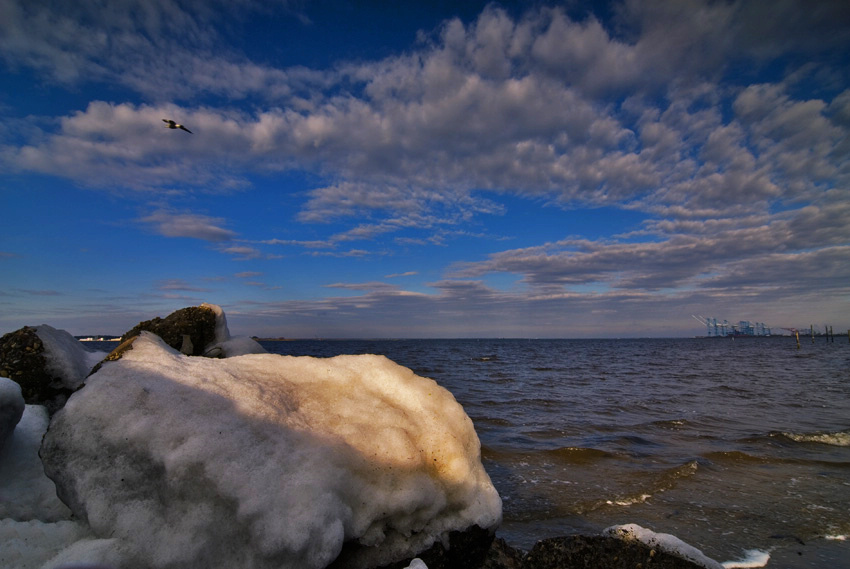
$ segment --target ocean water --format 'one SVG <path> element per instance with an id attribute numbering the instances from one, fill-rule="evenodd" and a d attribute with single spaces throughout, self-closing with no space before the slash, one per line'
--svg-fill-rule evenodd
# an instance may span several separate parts
<path id="1" fill-rule="evenodd" d="M 482 444 L 483 462 L 503 500 L 505 518 L 498 534 L 516 547 L 529 549 L 537 539 L 577 532 L 595 532 L 615 524 L 636 523 L 657 532 L 673 534 L 720 562 L 770 556 L 767 566 L 788 569 L 823 568 L 850 569 L 850 344 L 846 338 L 803 340 L 799 350 L 790 337 L 761 338 L 610 340 L 472 340 L 288 341 L 262 342 L 273 353 L 327 357 L 340 354 L 378 353 L 451 390 L 473 421 Z"/>

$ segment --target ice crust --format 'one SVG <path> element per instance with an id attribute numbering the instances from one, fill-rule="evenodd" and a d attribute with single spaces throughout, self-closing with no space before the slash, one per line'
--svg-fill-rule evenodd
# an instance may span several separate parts
<path id="1" fill-rule="evenodd" d="M 92 534 L 63 552 L 65 563 L 109 563 L 124 567 L 178 568 L 188 567 L 321 568 L 334 559 L 345 541 L 354 540 L 365 546 L 380 546 L 381 555 L 369 557 L 369 563 L 389 562 L 415 554 L 452 531 L 474 525 L 493 529 L 501 520 L 501 501 L 480 461 L 480 445 L 470 419 L 448 391 L 381 356 L 342 356 L 326 359 L 257 354 L 217 359 L 185 356 L 165 345 L 158 337 L 144 332 L 120 360 L 106 363 L 54 418 L 43 446 L 46 466 L 73 511 L 89 524 Z M 218 342 L 226 346 L 230 340 L 225 324 Z"/>

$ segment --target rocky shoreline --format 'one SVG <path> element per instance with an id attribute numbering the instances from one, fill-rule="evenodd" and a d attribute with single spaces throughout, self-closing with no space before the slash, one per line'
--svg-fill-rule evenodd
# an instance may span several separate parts
<path id="1" fill-rule="evenodd" d="M 498 529 L 473 526 L 457 528 L 448 533 L 448 539 L 439 540 L 424 550 L 390 564 L 363 566 L 363 545 L 346 542 L 340 555 L 327 568 L 338 569 L 355 566 L 367 569 L 404 569 L 417 557 L 430 569 L 531 569 L 580 568 L 632 569 L 641 568 L 683 569 L 714 566 L 712 561 L 688 554 L 688 546 L 653 536 L 647 540 L 631 529 L 613 528 L 604 535 L 573 535 L 540 540 L 528 553 L 514 548 L 498 536 Z M 46 346 L 35 327 L 26 327 L 0 337 L 0 377 L 9 378 L 20 386 L 21 402 L 9 414 L 22 412 L 23 404 L 44 406 L 51 417 L 55 416 L 74 392 L 84 388 L 86 377 L 97 372 L 104 363 L 121 359 L 143 332 L 155 334 L 173 349 L 187 356 L 225 358 L 233 345 L 222 341 L 223 318 L 207 305 L 184 308 L 166 317 L 142 322 L 124 335 L 120 345 L 89 372 L 71 377 L 51 358 L 45 357 Z M 77 515 L 80 506 L 68 497 L 68 481 L 51 476 L 63 490 L 58 493 Z M 238 343 L 238 353 L 259 353 L 263 349 L 251 339 L 245 339 Z M 0 421 L 0 446 L 11 435 L 10 421 Z M 55 462 L 49 455 L 53 448 L 42 444 L 42 461 Z"/>

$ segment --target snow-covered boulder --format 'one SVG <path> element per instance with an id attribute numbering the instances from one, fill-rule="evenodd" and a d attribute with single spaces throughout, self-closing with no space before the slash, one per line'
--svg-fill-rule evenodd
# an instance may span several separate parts
<path id="1" fill-rule="evenodd" d="M 80 386 L 91 369 L 106 354 L 89 350 L 66 331 L 55 329 L 47 324 L 34 327 L 25 327 L 5 335 L 0 340 L 0 376 L 8 377 L 20 385 L 24 399 L 29 404 L 45 405 L 51 413 L 61 408 L 69 395 Z"/>
<path id="2" fill-rule="evenodd" d="M 351 567 L 375 566 L 412 557 L 455 531 L 475 526 L 493 530 L 501 520 L 501 501 L 481 463 L 479 441 L 469 418 L 448 391 L 381 356 L 339 356 L 327 359 L 258 354 L 218 359 L 186 357 L 152 334 L 143 333 L 119 360 L 105 363 L 54 417 L 40 451 L 47 473 L 55 482 L 60 496 L 79 519 L 87 521 L 94 535 L 123 556 L 122 567 L 177 568 L 322 568 L 334 560 L 346 543 L 359 545 L 345 563 Z M 67 561 L 92 562 L 83 555 Z"/>
<path id="3" fill-rule="evenodd" d="M 206 346 L 203 355 L 210 357 L 232 357 L 242 355 L 266 353 L 266 350 L 257 342 L 251 338 L 243 336 L 231 337 L 228 327 L 225 313 L 220 306 L 207 303 L 203 303 L 201 307 L 212 311 L 215 315 L 215 328 L 214 343 Z"/>
<path id="4" fill-rule="evenodd" d="M 265 351 L 256 341 L 245 337 L 231 338 L 224 312 L 218 305 L 204 303 L 199 306 L 182 308 L 170 314 L 165 319 L 157 317 L 151 320 L 141 322 L 121 337 L 123 342 L 137 336 L 144 331 L 152 332 L 158 336 L 168 345 L 186 355 L 214 357 L 229 357 L 251 353 L 264 353 Z"/>
<path id="5" fill-rule="evenodd" d="M 698 549 L 690 545 L 673 535 L 664 533 L 658 533 L 635 524 L 624 524 L 610 527 L 603 531 L 603 535 L 613 537 L 629 543 L 640 543 L 654 550 L 658 550 L 673 556 L 687 561 L 705 569 L 725 569 L 722 564 L 706 556 Z"/>
<path id="6" fill-rule="evenodd" d="M 642 567 L 650 569 L 705 569 L 709 567 L 717 569 L 716 561 L 711 565 L 703 565 L 681 555 L 676 551 L 671 551 L 659 546 L 657 542 L 648 542 L 638 539 L 629 539 L 627 534 L 614 534 L 606 530 L 605 535 L 570 535 L 543 539 L 537 542 L 531 550 L 522 560 L 521 564 L 501 566 L 505 568 L 520 566 L 524 569 L 542 569 L 587 567 L 611 569 L 632 569 Z"/>

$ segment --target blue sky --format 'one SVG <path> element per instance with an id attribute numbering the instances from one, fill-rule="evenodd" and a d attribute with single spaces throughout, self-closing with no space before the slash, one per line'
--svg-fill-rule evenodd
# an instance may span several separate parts
<path id="1" fill-rule="evenodd" d="M 7 0 L 0 8 L 0 333 L 43 322 L 76 334 L 124 332 L 138 322 L 205 301 L 223 306 L 233 333 L 297 337 L 571 337 L 688 336 L 704 331 L 691 315 L 764 322 L 776 328 L 831 324 L 837 332 L 850 328 L 850 9 L 846 2 L 788 1 L 463 2 L 398 3 L 317 1 L 124 0 L 110 3 Z M 165 128 L 162 118 L 175 119 L 193 132 Z"/>

